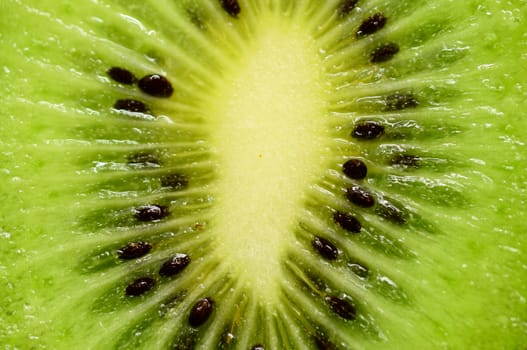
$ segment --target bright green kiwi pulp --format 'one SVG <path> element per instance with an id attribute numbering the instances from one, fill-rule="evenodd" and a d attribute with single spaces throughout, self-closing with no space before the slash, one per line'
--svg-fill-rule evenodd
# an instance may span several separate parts
<path id="1" fill-rule="evenodd" d="M 230 17 L 215 1 L 111 1 L 3 0 L 0 5 L 0 254 L 0 343 L 6 349 L 173 348 L 184 343 L 203 348 L 247 349 L 260 342 L 268 349 L 315 349 L 315 338 L 324 339 L 343 349 L 524 349 L 527 343 L 526 171 L 527 29 L 527 1 L 362 1 L 346 18 L 338 18 L 339 1 L 242 0 L 239 18 Z M 139 76 L 162 73 L 173 82 L 175 93 L 170 99 L 155 98 L 110 80 L 105 72 L 112 66 L 127 68 Z M 343 190 L 356 182 L 401 208 L 408 216 L 405 224 L 391 222 L 370 209 L 361 209 L 346 201 Z M 170 217 L 157 223 L 137 223 L 131 216 L 131 207 L 154 202 L 170 205 Z M 379 120 L 388 128 L 380 140 L 356 141 L 349 134 L 358 120 Z M 187 321 L 191 306 L 203 296 L 213 298 L 216 306 L 208 322 L 192 330 Z M 188 253 L 192 263 L 179 275 L 168 279 L 157 274 L 160 264 L 175 253 Z M 358 310 L 356 320 L 345 320 L 330 310 L 323 298 L 328 294 L 351 300 Z M 154 249 L 144 257 L 130 261 L 118 260 L 116 250 L 130 241 L 150 241 Z M 150 105 L 154 116 L 131 115 L 111 109 L 117 98 L 136 98 Z M 367 38 L 357 39 L 354 34 L 363 19 L 378 11 L 388 18 L 385 28 Z M 387 112 L 382 97 L 395 92 L 415 94 L 419 107 Z M 350 156 L 365 159 L 369 176 L 358 182 L 345 178 L 340 167 Z M 334 209 L 354 213 L 364 226 L 360 234 L 347 233 L 331 220 Z M 368 53 L 381 42 L 397 42 L 401 51 L 386 63 L 369 64 Z M 135 277 L 154 276 L 157 286 L 139 297 L 126 297 L 123 290 Z M 340 250 L 337 261 L 321 257 L 310 244 L 315 234 L 331 240 Z M 160 187 L 159 176 L 173 171 L 189 176 L 189 188 L 176 191 Z M 161 167 L 134 167 L 127 163 L 128 155 L 151 150 L 161 159 Z M 391 166 L 388 159 L 398 152 L 423 157 L 421 168 Z M 350 266 L 357 262 L 369 268 L 369 276 L 361 279 Z"/>

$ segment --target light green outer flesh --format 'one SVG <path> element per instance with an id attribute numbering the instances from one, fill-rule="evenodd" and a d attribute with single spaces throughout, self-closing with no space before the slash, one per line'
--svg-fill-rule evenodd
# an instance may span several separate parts
<path id="1" fill-rule="evenodd" d="M 459 110 L 480 106 L 471 113 L 475 126 L 462 151 L 485 162 L 486 166 L 474 165 L 475 171 L 480 170 L 488 177 L 477 180 L 473 173 L 468 191 L 474 208 L 471 218 L 462 213 L 457 218 L 455 207 L 437 215 L 449 218 L 443 229 L 444 235 L 435 237 L 438 246 L 428 243 L 421 252 L 418 261 L 397 261 L 392 268 L 403 288 L 410 291 L 420 309 L 395 308 L 398 314 L 388 310 L 386 320 L 378 320 L 388 340 L 385 346 L 389 349 L 445 348 L 450 349 L 523 349 L 527 343 L 526 306 L 527 289 L 526 284 L 527 266 L 525 228 L 526 154 L 525 87 L 527 48 L 524 35 L 526 8 L 525 1 L 507 5 L 489 1 L 481 4 L 492 15 L 485 19 L 481 14 L 474 24 L 484 43 L 471 45 L 471 55 L 457 70 L 467 76 L 456 83 L 458 90 L 473 92 L 472 99 Z M 71 204 L 81 201 L 76 195 L 76 183 L 62 181 L 75 167 L 61 161 L 58 154 L 76 151 L 45 144 L 45 140 L 67 138 L 72 122 L 57 123 L 56 109 L 27 104 L 23 99 L 41 95 L 43 101 L 48 97 L 37 83 L 34 87 L 23 78 L 37 79 L 42 72 L 31 75 L 31 64 L 17 62 L 18 56 L 7 53 L 0 59 L 0 76 L 2 81 L 14 82 L 0 87 L 4 103 L 0 107 L 1 122 L 0 129 L 0 197 L 3 203 L 0 218 L 0 237 L 1 241 L 0 278 L 7 287 L 0 292 L 0 320 L 5 326 L 0 332 L 0 342 L 7 348 L 47 347 L 60 348 L 84 347 L 75 339 L 97 334 L 97 326 L 75 328 L 78 333 L 68 334 L 67 325 L 89 309 L 79 306 L 79 314 L 65 314 L 64 319 L 53 310 L 58 300 L 75 305 L 79 278 L 63 267 L 78 264 L 77 251 L 67 243 L 82 232 L 71 232 L 71 225 L 80 215 L 83 207 Z M 17 31 L 16 7 L 11 1 L 0 4 L 1 12 L 14 14 L 0 20 L 0 46 L 5 53 L 5 36 L 25 46 L 31 38 Z M 60 258 L 49 259 L 43 247 L 52 245 Z M 363 342 L 364 348 L 382 348 L 382 344 Z M 115 325 L 110 318 L 102 318 L 100 322 Z M 22 76 L 16 66 L 25 68 L 27 76 Z M 467 14 L 476 5 L 465 4 Z M 62 7 L 56 2 L 50 2 L 47 6 Z M 517 11 L 500 11 L 502 6 Z"/>

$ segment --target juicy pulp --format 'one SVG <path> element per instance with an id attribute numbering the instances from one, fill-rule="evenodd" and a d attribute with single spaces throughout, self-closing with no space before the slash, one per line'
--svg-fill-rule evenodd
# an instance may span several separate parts
<path id="1" fill-rule="evenodd" d="M 173 3 L 166 1 L 133 6 L 117 1 L 93 1 L 75 5 L 65 1 L 6 1 L 0 7 L 5 15 L 0 21 L 0 75 L 5 83 L 0 89 L 0 162 L 2 210 L 0 216 L 0 278 L 6 287 L 0 294 L 0 342 L 12 348 L 96 348 L 102 346 L 159 348 L 172 345 L 175 337 L 187 334 L 187 311 L 198 298 L 211 296 L 217 305 L 200 346 L 213 349 L 226 328 L 238 337 L 234 347 L 247 348 L 257 342 L 260 332 L 270 349 L 312 346 L 311 336 L 318 331 L 355 348 L 521 349 L 527 342 L 525 226 L 526 175 L 525 87 L 527 48 L 524 33 L 527 3 L 428 1 L 418 4 L 406 0 L 391 6 L 380 1 L 369 2 L 341 21 L 336 14 L 337 2 L 241 1 L 242 11 L 236 20 L 221 11 L 216 1 Z M 347 203 L 341 190 L 351 183 L 341 175 L 339 165 L 351 156 L 367 159 L 370 173 L 363 184 L 404 205 L 414 214 L 407 226 L 400 227 Z M 160 282 L 153 292 L 132 301 L 121 293 L 127 282 L 146 273 L 156 274 L 157 263 L 174 251 L 190 252 L 192 262 L 179 279 Z M 171 100 L 157 100 L 111 82 L 104 73 L 114 64 L 133 70 L 136 75 L 164 73 L 174 82 L 175 94 Z M 418 125 L 402 137 L 361 144 L 348 137 L 356 120 L 377 118 L 392 126 L 402 122 Z M 149 225 L 126 222 L 127 208 L 165 197 L 176 210 L 170 221 Z M 342 322 L 325 308 L 322 293 L 349 294 L 358 305 L 358 322 Z M 151 255 L 128 264 L 115 263 L 114 251 L 124 243 L 138 238 L 157 240 Z M 393 169 L 384 162 L 398 147 L 430 157 L 432 165 L 415 171 Z M 351 210 L 360 216 L 365 230 L 357 237 L 340 232 L 331 220 L 331 209 Z M 413 91 L 421 103 L 415 110 L 384 112 L 382 96 L 395 91 Z M 167 194 L 154 180 L 165 167 L 189 174 L 189 190 Z M 337 244 L 343 257 L 332 265 L 313 252 L 310 243 L 313 232 L 325 234 Z M 356 39 L 353 31 L 372 10 L 383 11 L 388 19 L 386 27 L 372 38 Z M 154 116 L 131 116 L 111 110 L 115 98 L 138 97 L 154 107 Z M 389 63 L 370 66 L 367 55 L 379 40 L 397 41 L 402 51 Z M 163 157 L 162 169 L 132 169 L 126 162 L 127 154 L 153 149 Z M 352 274 L 346 264 L 352 257 L 369 266 L 373 277 L 365 282 Z M 316 271 L 328 283 L 322 291 L 308 274 Z"/>

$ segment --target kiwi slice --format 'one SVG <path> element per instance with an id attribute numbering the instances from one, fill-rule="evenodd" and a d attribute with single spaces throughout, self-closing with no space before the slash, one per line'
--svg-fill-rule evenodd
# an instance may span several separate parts
<path id="1" fill-rule="evenodd" d="M 525 349 L 527 344 L 526 161 L 527 120 L 525 116 L 527 51 L 526 1 L 234 0 L 124 1 L 2 0 L 0 26 L 0 191 L 1 203 L 0 220 L 0 343 L 7 349 Z"/>

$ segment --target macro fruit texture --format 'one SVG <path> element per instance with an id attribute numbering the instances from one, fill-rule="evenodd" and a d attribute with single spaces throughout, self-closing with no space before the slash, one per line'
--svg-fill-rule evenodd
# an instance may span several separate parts
<path id="1" fill-rule="evenodd" d="M 527 123 L 525 108 L 527 97 L 527 1 L 375 0 L 178 0 L 125 1 L 3 0 L 0 4 L 0 267 L 0 344 L 6 349 L 522 349 L 527 346 L 527 259 L 526 255 Z"/>

